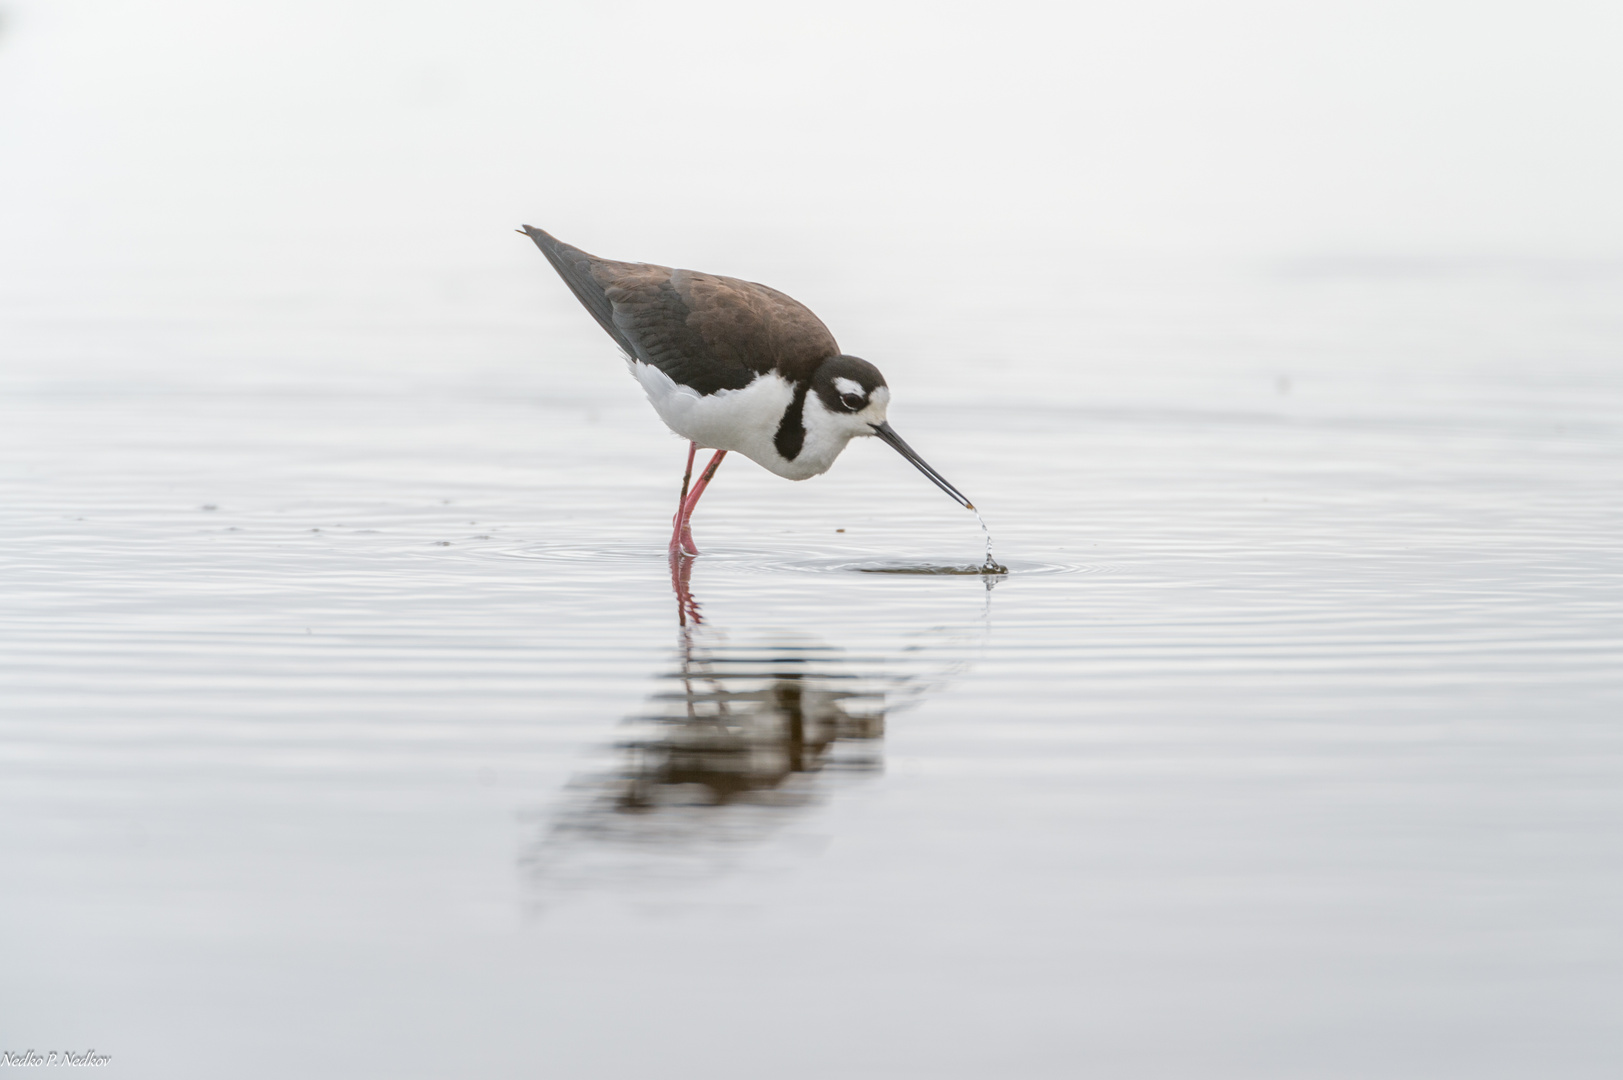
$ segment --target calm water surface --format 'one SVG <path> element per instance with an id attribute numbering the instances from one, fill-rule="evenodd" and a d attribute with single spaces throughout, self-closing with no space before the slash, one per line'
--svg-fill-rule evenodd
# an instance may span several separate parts
<path id="1" fill-rule="evenodd" d="M 683 458 L 587 319 L 530 252 L 452 283 L 383 277 L 335 299 L 266 300 L 201 280 L 14 281 L 4 299 L 8 359 L 0 369 L 0 955 L 0 1033 L 9 1048 L 92 1045 L 136 1076 L 440 1076 L 1603 1077 L 1623 1066 L 1623 549 L 1623 398 L 1614 275 L 1549 279 L 1513 265 L 1395 274 L 1368 267 L 1096 270 L 1070 309 L 1014 287 L 933 331 L 927 294 L 878 302 L 826 281 L 813 301 L 851 349 L 891 377 L 896 428 L 987 514 L 1006 577 L 870 573 L 979 562 L 978 524 L 881 444 L 852 446 L 828 477 L 793 485 L 729 458 L 696 517 L 695 619 L 683 617 L 663 550 Z"/>

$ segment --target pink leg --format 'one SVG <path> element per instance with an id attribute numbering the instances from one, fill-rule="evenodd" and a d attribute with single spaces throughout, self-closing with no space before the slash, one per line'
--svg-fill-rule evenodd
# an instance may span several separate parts
<path id="1" fill-rule="evenodd" d="M 679 517 L 687 498 L 697 447 L 696 442 L 691 442 L 683 479 L 681 494 L 679 498 L 678 515 Z"/>
<path id="2" fill-rule="evenodd" d="M 690 494 L 687 490 L 687 476 L 684 477 L 684 496 L 674 526 L 670 549 L 672 555 L 684 553 L 691 555 L 698 554 L 691 532 L 691 516 L 700 498 L 715 474 L 727 451 L 719 449 L 713 456 Z M 697 446 L 690 448 L 690 471 L 693 454 Z"/>
<path id="3" fill-rule="evenodd" d="M 673 517 L 673 530 L 669 547 L 670 554 L 674 556 L 682 552 L 682 544 L 683 532 L 686 525 L 685 512 L 693 466 L 698 445 L 691 441 L 679 499 L 677 512 Z"/>
<path id="4" fill-rule="evenodd" d="M 691 441 L 679 499 L 677 512 L 673 517 L 673 530 L 668 551 L 673 557 L 682 552 L 682 534 L 686 524 L 685 513 L 693 465 L 698 445 Z"/>

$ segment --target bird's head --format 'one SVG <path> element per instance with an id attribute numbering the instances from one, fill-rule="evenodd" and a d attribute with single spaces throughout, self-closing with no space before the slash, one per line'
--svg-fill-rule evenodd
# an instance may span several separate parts
<path id="1" fill-rule="evenodd" d="M 813 376 L 812 389 L 824 411 L 829 414 L 834 426 L 849 437 L 873 435 L 875 426 L 885 423 L 890 393 L 884 377 L 874 365 L 857 357 L 837 355 L 822 362 Z"/>
<path id="2" fill-rule="evenodd" d="M 890 392 L 883 376 L 874 365 L 857 357 L 838 355 L 824 360 L 813 377 L 812 389 L 822 412 L 827 413 L 827 422 L 846 439 L 857 436 L 877 436 L 895 449 L 943 490 L 964 506 L 973 510 L 973 504 L 918 456 L 886 422 Z"/>

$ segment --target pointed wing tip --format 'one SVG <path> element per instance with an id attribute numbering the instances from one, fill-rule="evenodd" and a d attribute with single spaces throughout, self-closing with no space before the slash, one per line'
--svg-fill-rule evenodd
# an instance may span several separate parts
<path id="1" fill-rule="evenodd" d="M 551 258 L 566 253 L 572 252 L 583 255 L 587 254 L 559 240 L 545 230 L 531 225 L 526 224 L 521 227 L 520 231 L 526 235 L 545 253 Z"/>

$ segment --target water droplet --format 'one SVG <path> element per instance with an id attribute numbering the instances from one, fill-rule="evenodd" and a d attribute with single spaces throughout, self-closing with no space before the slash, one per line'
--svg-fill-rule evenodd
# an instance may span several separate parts
<path id="1" fill-rule="evenodd" d="M 985 559 L 982 568 L 982 573 L 993 574 L 1000 574 L 1007 573 L 1006 568 L 996 562 L 993 556 L 992 547 L 992 538 L 989 528 L 978 510 L 972 508 L 986 538 L 986 550 Z"/>

